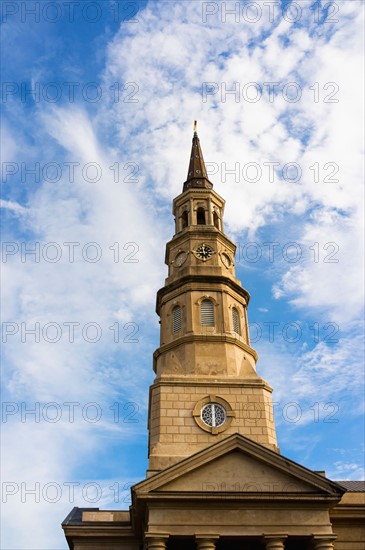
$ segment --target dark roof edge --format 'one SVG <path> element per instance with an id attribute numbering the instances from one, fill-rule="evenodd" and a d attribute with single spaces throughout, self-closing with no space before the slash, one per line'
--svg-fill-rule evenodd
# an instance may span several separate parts
<path id="1" fill-rule="evenodd" d="M 70 525 L 81 525 L 82 523 L 82 513 L 85 511 L 99 511 L 99 508 L 95 507 L 91 508 L 84 508 L 74 507 L 68 515 L 64 520 L 61 525 L 63 526 Z"/>
<path id="2" fill-rule="evenodd" d="M 335 480 L 337 484 L 343 486 L 346 490 L 347 488 L 347 492 L 365 492 L 365 480 Z"/>

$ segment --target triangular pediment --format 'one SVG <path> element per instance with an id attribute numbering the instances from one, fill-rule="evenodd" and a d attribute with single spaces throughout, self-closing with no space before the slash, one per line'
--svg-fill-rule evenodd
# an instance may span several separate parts
<path id="1" fill-rule="evenodd" d="M 155 490 L 170 491 L 197 491 L 246 492 L 255 493 L 278 492 L 313 492 L 313 487 L 310 483 L 304 482 L 296 476 L 281 471 L 269 464 L 256 459 L 242 452 L 242 450 L 237 449 L 206 463 L 168 482 Z"/>
<path id="2" fill-rule="evenodd" d="M 226 439 L 203 450 L 154 475 L 150 478 L 136 485 L 134 490 L 137 497 L 148 494 L 165 494 L 190 493 L 206 495 L 223 493 L 228 496 L 233 493 L 248 494 L 256 496 L 271 493 L 286 495 L 320 495 L 330 497 L 340 496 L 344 491 L 339 485 L 318 474 L 239 434 L 234 434 Z"/>

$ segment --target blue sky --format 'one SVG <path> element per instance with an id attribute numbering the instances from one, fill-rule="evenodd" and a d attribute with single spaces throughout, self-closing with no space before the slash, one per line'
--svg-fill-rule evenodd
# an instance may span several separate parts
<path id="1" fill-rule="evenodd" d="M 278 440 L 282 454 L 334 479 L 360 479 L 364 478 L 363 371 L 363 209 L 363 130 L 363 2 L 197 2 L 126 2 L 106 0 L 67 5 L 61 2 L 2 2 L 2 280 L 5 289 L 2 298 L 3 455 L 2 548 L 9 550 L 57 550 L 67 548 L 59 525 L 73 506 L 127 509 L 129 486 L 144 477 L 147 464 L 147 424 L 148 388 L 153 381 L 152 354 L 159 344 L 159 323 L 154 310 L 156 291 L 163 285 L 167 272 L 164 262 L 165 244 L 173 235 L 172 199 L 181 192 L 188 166 L 193 120 L 197 119 L 202 148 L 214 188 L 226 200 L 225 231 L 237 245 L 236 266 L 238 276 L 251 295 L 249 314 L 253 346 L 259 353 L 258 372 L 272 385 Z M 28 541 L 27 526 L 33 533 L 33 541 Z"/>

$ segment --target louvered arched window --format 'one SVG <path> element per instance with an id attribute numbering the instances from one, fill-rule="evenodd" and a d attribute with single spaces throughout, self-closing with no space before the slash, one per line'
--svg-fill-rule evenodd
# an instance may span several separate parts
<path id="1" fill-rule="evenodd" d="M 176 333 L 180 331 L 182 327 L 182 311 L 181 306 L 175 306 L 173 309 L 172 313 L 172 317 L 173 333 Z"/>
<path id="2" fill-rule="evenodd" d="M 232 319 L 234 332 L 235 332 L 238 334 L 240 334 L 240 323 L 239 314 L 236 308 L 233 308 L 232 311 Z"/>
<path id="3" fill-rule="evenodd" d="M 203 326 L 214 327 L 214 305 L 212 301 L 207 299 L 206 299 L 201 302 L 201 323 Z"/>
<path id="4" fill-rule="evenodd" d="M 197 210 L 197 224 L 200 225 L 205 225 L 206 223 L 205 212 L 204 208 L 200 207 Z"/>

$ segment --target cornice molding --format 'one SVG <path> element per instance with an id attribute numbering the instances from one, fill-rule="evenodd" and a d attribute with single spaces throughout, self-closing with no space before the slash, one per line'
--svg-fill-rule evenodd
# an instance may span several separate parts
<path id="1" fill-rule="evenodd" d="M 162 288 L 157 292 L 156 303 L 156 313 L 160 316 L 160 307 L 162 299 L 165 295 L 173 291 L 182 287 L 183 285 L 191 283 L 197 283 L 201 285 L 207 284 L 212 285 L 224 285 L 231 289 L 244 298 L 248 306 L 250 298 L 249 292 L 229 278 L 224 276 L 214 275 L 188 275 L 180 278 Z"/>

